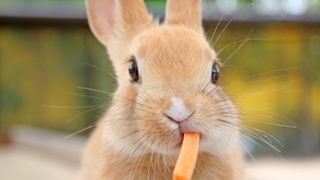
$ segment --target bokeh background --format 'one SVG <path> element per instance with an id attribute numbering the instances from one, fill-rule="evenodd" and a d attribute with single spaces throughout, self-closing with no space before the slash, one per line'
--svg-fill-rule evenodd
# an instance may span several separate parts
<path id="1" fill-rule="evenodd" d="M 93 36 L 87 24 L 83 0 L 0 0 L 0 170 L 0 179 L 69 179 L 75 176 L 80 160 L 80 156 L 85 140 L 99 117 L 108 106 L 110 99 L 108 92 L 112 92 L 116 87 L 112 68 L 105 49 Z M 221 86 L 232 96 L 239 108 L 243 124 L 241 137 L 243 149 L 249 162 L 249 171 L 257 179 L 287 179 L 289 172 L 296 172 L 306 178 L 313 172 L 320 172 L 320 0 L 204 0 L 203 6 L 204 24 L 207 37 L 225 64 L 221 76 Z M 148 9 L 156 16 L 163 20 L 165 0 L 147 0 Z M 319 176 L 310 176 L 310 179 L 319 179 Z M 270 177 L 270 172 L 276 172 Z M 271 167 L 278 167 L 276 171 Z"/>

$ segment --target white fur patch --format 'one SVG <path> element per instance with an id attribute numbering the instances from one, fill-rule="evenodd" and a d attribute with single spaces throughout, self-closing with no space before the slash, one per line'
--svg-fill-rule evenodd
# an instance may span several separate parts
<path id="1" fill-rule="evenodd" d="M 189 112 L 182 99 L 178 97 L 174 96 L 171 99 L 171 105 L 167 112 L 167 116 L 168 115 L 176 121 L 182 121 L 186 119 L 189 116 Z"/>
<path id="2" fill-rule="evenodd" d="M 178 124 L 173 122 L 170 122 L 168 126 L 171 130 L 175 130 L 179 128 Z"/>

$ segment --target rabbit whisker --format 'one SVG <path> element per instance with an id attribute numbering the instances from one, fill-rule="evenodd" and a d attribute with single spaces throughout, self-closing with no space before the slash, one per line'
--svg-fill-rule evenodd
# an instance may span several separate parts
<path id="1" fill-rule="evenodd" d="M 75 88 L 79 89 L 86 90 L 99 93 L 108 95 L 112 95 L 112 93 L 101 90 L 96 89 L 87 87 L 86 87 L 79 86 Z"/>
<path id="2" fill-rule="evenodd" d="M 248 76 L 245 80 L 249 80 L 253 78 L 265 75 L 268 75 L 268 79 L 270 76 L 269 74 L 280 72 L 285 72 L 298 70 L 300 68 L 294 67 L 284 67 L 282 68 L 278 68 L 270 70 L 260 73 L 255 73 Z"/>
<path id="3" fill-rule="evenodd" d="M 270 142 L 274 141 L 273 140 L 277 142 L 279 146 L 280 145 L 281 147 L 285 147 L 284 146 L 279 139 L 278 139 L 274 136 L 262 130 L 256 128 L 250 127 L 247 126 L 247 128 L 244 124 L 243 126 L 242 124 L 241 129 L 243 129 L 248 132 L 250 132 L 263 137 L 267 139 Z"/>
<path id="4" fill-rule="evenodd" d="M 216 46 L 216 45 L 224 32 L 226 29 L 234 19 L 236 16 L 234 15 L 227 23 L 223 28 L 222 30 L 219 34 L 217 38 L 214 43 L 214 46 Z"/>
<path id="5" fill-rule="evenodd" d="M 90 108 L 97 107 L 97 105 L 83 106 L 66 106 L 50 105 L 43 105 L 42 107 L 54 109 L 86 109 Z"/>
<path id="6" fill-rule="evenodd" d="M 218 57 L 222 51 L 223 52 L 226 48 L 227 49 L 232 46 L 245 41 L 247 42 L 250 41 L 260 41 L 265 40 L 267 39 L 259 38 L 246 38 L 244 39 L 235 41 L 230 43 L 226 45 L 218 51 L 217 52 Z"/>
<path id="7" fill-rule="evenodd" d="M 258 141 L 255 140 L 250 137 L 250 135 L 240 134 L 240 138 L 244 138 L 244 139 L 249 141 L 255 145 L 264 152 L 266 152 L 266 149 L 264 148 L 263 144 L 262 144 Z"/>
<path id="8" fill-rule="evenodd" d="M 102 100 L 100 99 L 105 99 L 105 97 L 93 96 L 86 95 L 74 93 L 69 93 L 67 94 L 80 97 L 84 97 L 88 98 Z"/>
<path id="9" fill-rule="evenodd" d="M 217 24 L 218 25 L 216 25 L 211 37 L 209 42 L 212 42 L 214 37 L 216 33 L 218 28 L 219 28 L 220 24 L 222 21 L 224 15 L 222 15 L 219 20 Z"/>
<path id="10" fill-rule="evenodd" d="M 251 160 L 256 161 L 256 160 L 253 155 L 248 148 L 244 143 L 241 143 L 241 147 L 244 149 L 251 159 Z M 240 138 L 242 137 L 241 135 Z"/>
<path id="11" fill-rule="evenodd" d="M 242 126 L 241 129 L 242 130 L 243 130 L 248 133 L 249 133 L 249 135 L 255 139 L 260 140 L 258 141 L 262 142 L 267 145 L 276 152 L 279 153 L 282 151 L 275 146 L 271 144 L 273 142 L 269 142 L 266 140 L 271 140 L 269 139 L 262 138 L 265 136 L 258 135 L 254 133 L 251 132 L 253 131 L 244 130 Z M 233 124 L 234 123 L 231 123 L 227 121 L 221 120 L 223 119 L 217 119 L 223 124 L 221 125 L 226 125 L 228 128 L 228 126 L 233 127 L 231 126 L 238 128 L 238 126 Z M 276 141 L 282 146 L 283 146 L 281 142 L 278 140 Z"/>
<path id="12" fill-rule="evenodd" d="M 84 64 L 92 68 L 100 71 L 103 72 L 107 73 L 116 83 L 117 81 L 117 80 L 116 76 L 112 73 L 110 73 L 110 72 L 95 65 L 85 62 Z"/>
<path id="13" fill-rule="evenodd" d="M 75 132 L 71 134 L 64 137 L 63 139 L 65 139 L 65 140 L 75 136 L 78 135 L 78 134 L 90 129 L 96 126 L 96 123 L 95 123 L 91 125 L 90 125 Z"/>
<path id="14" fill-rule="evenodd" d="M 223 64 L 225 64 L 232 58 L 234 54 L 238 52 L 241 48 L 242 47 L 249 41 L 249 37 L 253 31 L 254 29 L 252 28 L 247 35 L 245 39 L 245 41 L 244 41 L 230 54 L 223 62 Z"/>
<path id="15" fill-rule="evenodd" d="M 84 115 L 93 111 L 103 108 L 103 106 L 101 107 L 102 106 L 97 106 L 99 107 L 92 108 L 78 114 L 72 117 L 65 121 L 65 124 L 71 123 L 71 122 Z"/>

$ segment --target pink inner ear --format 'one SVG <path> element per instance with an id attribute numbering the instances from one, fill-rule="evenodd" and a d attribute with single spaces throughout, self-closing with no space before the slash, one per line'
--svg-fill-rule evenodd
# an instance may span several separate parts
<path id="1" fill-rule="evenodd" d="M 113 28 L 114 28 L 115 8 L 116 3 L 115 0 L 86 0 L 87 13 L 90 27 L 93 32 L 100 42 L 104 42 L 112 32 Z"/>

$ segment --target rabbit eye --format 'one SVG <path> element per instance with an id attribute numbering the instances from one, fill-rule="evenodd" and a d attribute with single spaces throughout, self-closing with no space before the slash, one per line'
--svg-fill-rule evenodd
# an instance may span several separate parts
<path id="1" fill-rule="evenodd" d="M 219 79 L 219 68 L 217 64 L 215 62 L 212 67 L 211 74 L 211 81 L 212 83 L 216 83 Z"/>
<path id="2" fill-rule="evenodd" d="M 132 82 L 137 82 L 139 79 L 138 68 L 135 58 L 131 58 L 130 62 L 129 63 L 128 71 Z"/>

